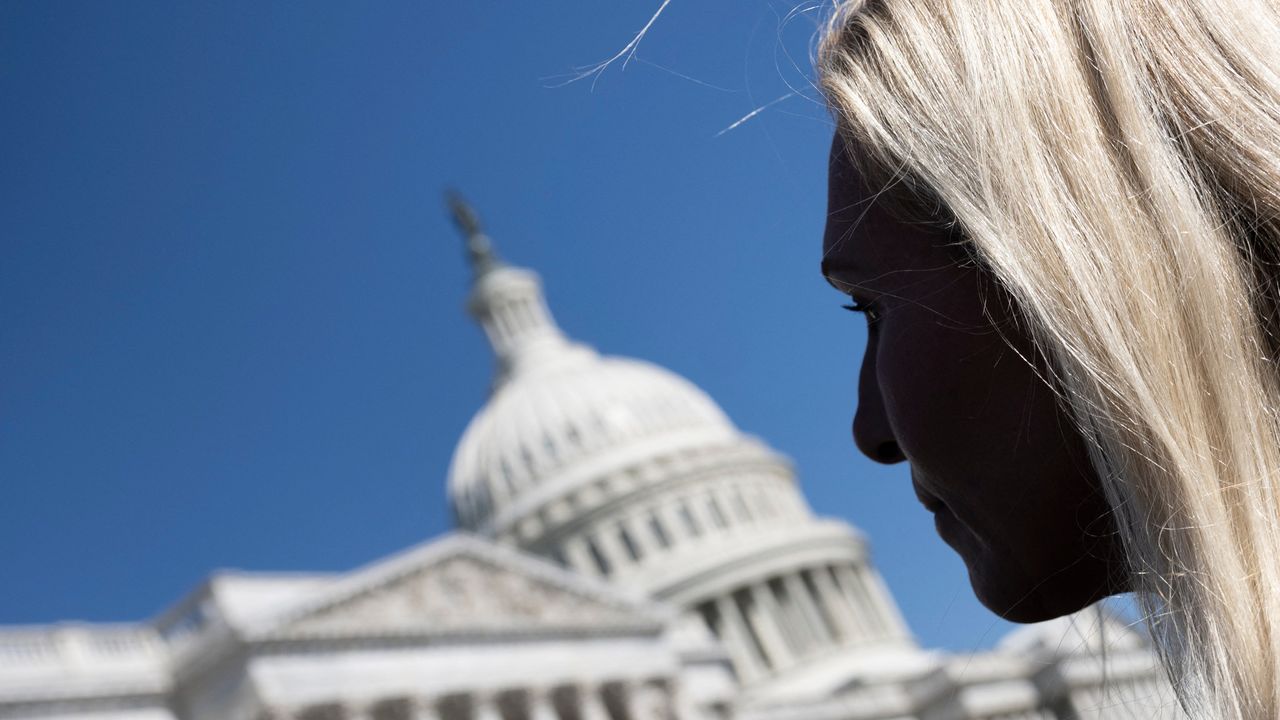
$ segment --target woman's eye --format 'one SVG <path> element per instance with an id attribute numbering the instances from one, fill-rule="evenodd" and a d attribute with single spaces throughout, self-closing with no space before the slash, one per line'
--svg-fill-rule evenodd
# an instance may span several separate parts
<path id="1" fill-rule="evenodd" d="M 879 318 L 879 314 L 875 307 L 868 303 L 862 303 L 855 300 L 853 302 L 842 306 L 846 310 L 862 314 L 866 317 L 868 324 L 874 324 Z"/>

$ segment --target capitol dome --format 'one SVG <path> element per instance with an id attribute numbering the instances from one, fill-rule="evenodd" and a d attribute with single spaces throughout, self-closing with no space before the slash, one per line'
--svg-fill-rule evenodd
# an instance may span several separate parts
<path id="1" fill-rule="evenodd" d="M 584 347 L 565 342 L 561 352 L 578 354 L 574 359 L 548 357 L 546 367 L 525 368 L 501 382 L 490 401 L 473 418 L 456 448 L 449 476 L 449 491 L 460 525 L 472 529 L 485 528 L 491 519 L 518 505 L 522 498 L 566 474 L 566 469 L 643 440 L 675 435 L 688 443 L 712 443 L 731 440 L 738 432 L 711 398 L 685 379 L 651 363 L 626 358 L 602 357 Z"/>

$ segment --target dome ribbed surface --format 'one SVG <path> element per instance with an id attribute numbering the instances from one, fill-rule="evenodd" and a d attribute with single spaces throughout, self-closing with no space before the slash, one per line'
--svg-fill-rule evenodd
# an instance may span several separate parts
<path id="1" fill-rule="evenodd" d="M 470 422 L 455 451 L 449 474 L 449 494 L 459 523 L 466 528 L 478 529 L 540 483 L 570 466 L 643 439 L 668 433 L 713 430 L 730 435 L 737 433 L 729 419 L 708 395 L 684 378 L 651 363 L 619 357 L 602 357 L 579 345 L 574 362 L 563 362 L 509 378 Z"/>

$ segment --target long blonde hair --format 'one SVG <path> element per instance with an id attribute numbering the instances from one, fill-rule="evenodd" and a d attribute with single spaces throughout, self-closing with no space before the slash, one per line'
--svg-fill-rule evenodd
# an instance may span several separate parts
<path id="1" fill-rule="evenodd" d="M 1273 0 L 855 0 L 838 4 L 817 48 L 820 84 L 843 132 L 860 151 L 854 160 L 910 203 L 944 206 L 972 252 L 1007 290 L 1055 367 L 1054 383 L 1093 446 L 1093 459 L 1116 518 L 1134 587 L 1183 707 L 1194 718 L 1280 718 L 1280 372 L 1276 341 L 1280 250 L 1280 10 Z"/>

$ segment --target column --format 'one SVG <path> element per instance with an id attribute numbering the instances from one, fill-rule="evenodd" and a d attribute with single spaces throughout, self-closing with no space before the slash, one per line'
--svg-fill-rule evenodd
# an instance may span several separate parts
<path id="1" fill-rule="evenodd" d="M 257 720 L 291 720 L 295 715 L 283 707 L 269 707 L 261 709 L 257 715 Z"/>
<path id="2" fill-rule="evenodd" d="M 667 518 L 664 505 L 659 504 L 650 507 L 637 516 L 636 522 L 643 530 L 643 534 L 656 552 L 663 553 L 671 551 L 677 542 L 678 537 L 673 531 Z"/>
<path id="3" fill-rule="evenodd" d="M 425 697 L 423 698 L 414 698 L 410 703 L 408 708 L 410 720 L 442 720 L 437 700 L 436 698 Z"/>
<path id="4" fill-rule="evenodd" d="M 299 720 L 345 720 L 347 713 L 347 709 L 342 703 L 334 702 L 327 702 L 310 705 L 301 709 L 298 714 Z"/>
<path id="5" fill-rule="evenodd" d="M 628 571 L 637 564 L 626 551 L 618 535 L 619 525 L 613 521 L 608 523 L 598 524 L 594 537 L 596 545 L 604 555 L 611 569 L 610 574 L 615 574 Z"/>
<path id="6" fill-rule="evenodd" d="M 842 594 L 840 590 L 836 585 L 827 567 L 821 566 L 813 568 L 809 571 L 820 600 L 827 609 L 832 618 L 840 629 L 845 643 L 863 641 L 867 634 L 858 619 L 852 612 L 849 606 L 849 602 Z"/>
<path id="7" fill-rule="evenodd" d="M 776 577 L 761 582 L 759 592 L 763 597 L 761 601 L 768 615 L 773 618 L 785 643 L 793 655 L 798 658 L 803 657 L 807 652 L 809 641 L 806 630 L 802 625 L 787 597 L 781 597 L 775 585 Z M 781 594 L 784 596 L 788 594 L 784 587 Z"/>
<path id="8" fill-rule="evenodd" d="M 732 658 L 737 672 L 743 681 L 754 680 L 767 672 L 757 654 L 736 603 L 728 595 L 715 599 L 715 608 L 721 623 L 724 643 Z"/>
<path id="9" fill-rule="evenodd" d="M 503 720 L 502 715 L 498 707 L 496 694 L 484 692 L 478 692 L 473 695 L 473 716 L 474 720 Z"/>
<path id="10" fill-rule="evenodd" d="M 585 538 L 579 534 L 563 540 L 562 546 L 565 556 L 572 569 L 576 570 L 590 577 L 598 577 L 600 574 L 595 562 L 587 548 Z"/>
<path id="11" fill-rule="evenodd" d="M 712 482 L 703 495 L 701 501 L 706 511 L 706 515 L 717 532 L 735 532 L 735 523 L 731 508 L 726 505 L 722 496 L 721 487 L 721 482 Z"/>
<path id="12" fill-rule="evenodd" d="M 652 535 L 648 523 L 648 510 L 642 508 L 640 512 L 634 512 L 621 520 L 621 524 L 637 546 L 641 555 L 641 563 L 647 562 L 651 556 L 658 554 L 664 550 Z"/>
<path id="13" fill-rule="evenodd" d="M 684 502 L 701 530 L 702 536 L 714 536 L 723 532 L 712 520 L 706 508 L 707 492 L 699 490 L 685 495 Z"/>
<path id="14" fill-rule="evenodd" d="M 531 720 L 559 720 L 559 715 L 555 709 L 550 688 L 530 688 L 527 693 L 528 705 L 528 712 L 527 717 Z"/>
<path id="15" fill-rule="evenodd" d="M 761 584 L 762 592 L 767 595 L 767 600 L 773 604 L 769 611 L 776 619 L 784 640 L 796 659 L 806 657 L 812 647 L 817 641 L 806 619 L 802 617 L 788 588 L 780 577 L 773 577 Z"/>
<path id="16" fill-rule="evenodd" d="M 579 686 L 578 692 L 580 716 L 581 720 L 610 720 L 610 716 L 604 703 L 602 693 L 603 685 L 584 684 Z"/>
<path id="17" fill-rule="evenodd" d="M 804 651 L 806 655 L 817 649 L 829 644 L 827 635 L 819 619 L 812 616 L 805 604 L 806 593 L 795 591 L 799 579 L 791 572 L 779 577 L 774 580 L 781 589 L 781 594 L 785 599 L 784 610 L 789 613 L 793 623 L 801 629 Z"/>
<path id="18" fill-rule="evenodd" d="M 890 634 L 896 637 L 910 638 L 911 634 L 905 621 L 882 577 L 876 570 L 869 565 L 865 564 L 860 566 L 861 571 L 866 581 L 864 586 L 879 606 L 884 617 L 886 626 Z"/>
<path id="19" fill-rule="evenodd" d="M 886 636 L 885 624 L 882 618 L 882 610 L 866 592 L 861 579 L 851 566 L 845 565 L 835 566 L 836 574 L 859 615 L 865 619 L 870 631 L 870 639 L 880 640 Z"/>
<path id="20" fill-rule="evenodd" d="M 453 692 L 436 698 L 433 704 L 438 715 L 443 720 L 466 720 L 473 717 L 476 700 L 475 696 L 470 693 L 460 692 Z"/>
<path id="21" fill-rule="evenodd" d="M 664 688 L 654 682 L 634 682 L 627 687 L 627 702 L 630 720 L 669 720 L 672 716 L 671 709 L 671 699 Z"/>
<path id="22" fill-rule="evenodd" d="M 370 708 L 368 716 L 371 720 L 439 720 L 439 716 L 434 699 L 430 699 L 406 696 L 386 699 L 373 703 Z"/>
<path id="23" fill-rule="evenodd" d="M 799 574 L 793 572 L 785 576 L 783 580 L 788 590 L 789 595 L 798 612 L 811 629 L 811 635 L 817 647 L 828 647 L 834 644 L 833 628 L 829 628 L 820 611 L 815 605 L 814 600 Z"/>
<path id="24" fill-rule="evenodd" d="M 765 647 L 768 654 L 773 658 L 775 667 L 781 668 L 793 664 L 794 656 L 781 630 L 779 610 L 768 587 L 763 583 L 758 583 L 749 587 L 749 591 L 754 601 L 754 614 L 749 619 Z"/>
<path id="25" fill-rule="evenodd" d="M 668 498 L 662 500 L 654 509 L 668 533 L 673 550 L 680 551 L 693 539 L 680 516 L 678 503 L 672 499 Z"/>

